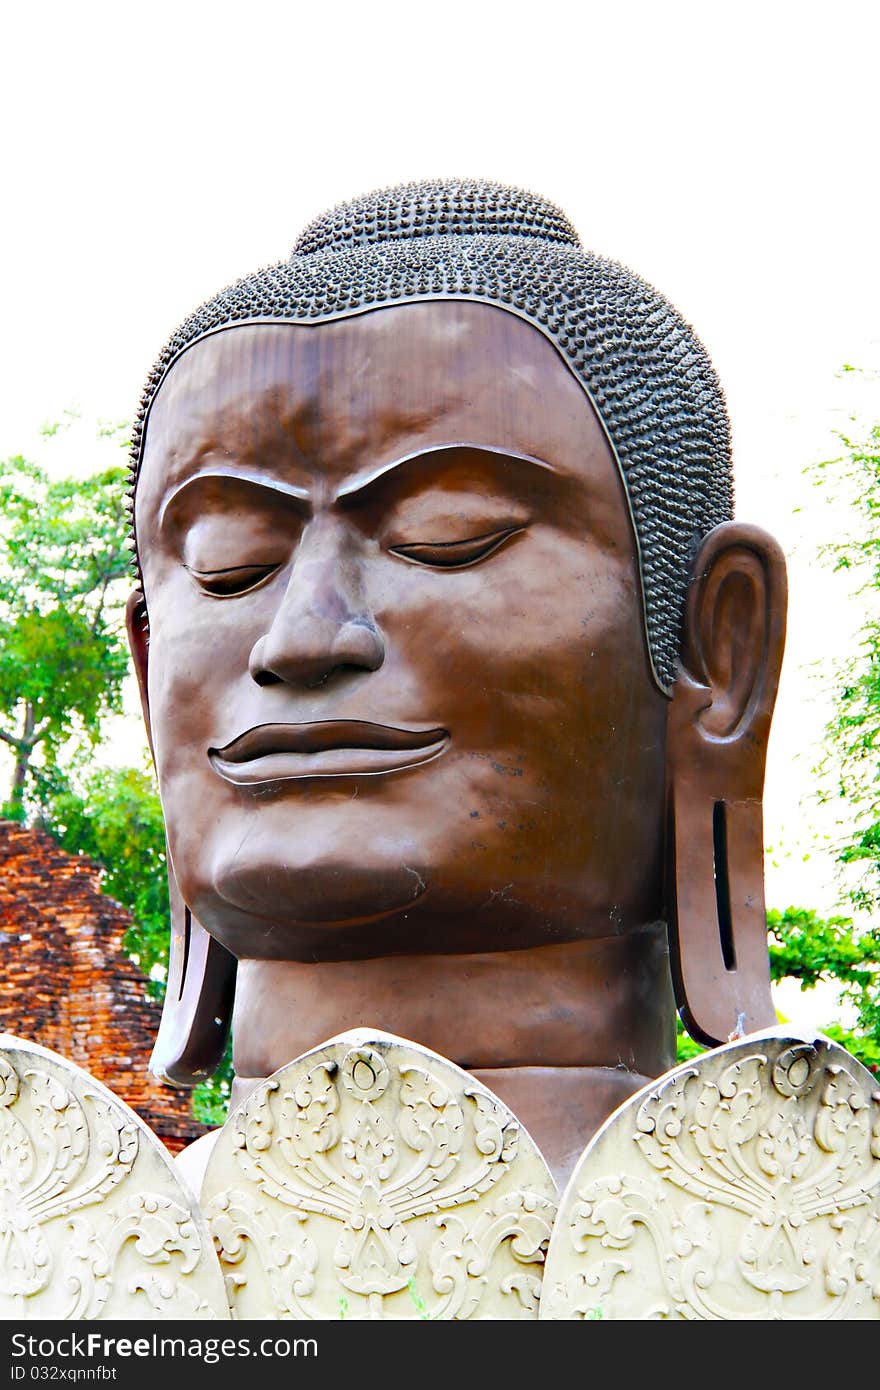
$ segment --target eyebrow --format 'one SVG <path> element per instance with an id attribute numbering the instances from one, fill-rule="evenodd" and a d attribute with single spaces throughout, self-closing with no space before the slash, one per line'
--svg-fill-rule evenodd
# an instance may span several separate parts
<path id="1" fill-rule="evenodd" d="M 399 469 L 442 454 L 453 454 L 467 451 L 499 460 L 508 459 L 554 473 L 558 470 L 553 465 L 537 457 L 509 449 L 464 442 L 459 442 L 433 446 L 413 452 L 387 464 L 355 476 L 352 480 L 337 491 L 334 501 L 348 500 L 367 490 L 382 478 Z"/>
<path id="2" fill-rule="evenodd" d="M 269 490 L 292 500 L 308 503 L 312 498 L 309 490 L 282 481 L 259 472 L 216 468 L 206 468 L 190 476 L 173 489 L 164 499 L 159 511 L 159 525 L 163 525 L 166 513 L 175 500 L 202 480 L 242 483 L 264 490 Z"/>
<path id="3" fill-rule="evenodd" d="M 358 474 L 335 492 L 334 502 L 351 502 L 390 474 L 423 461 L 464 452 L 487 456 L 493 460 L 509 459 L 551 474 L 559 471 L 553 464 L 530 453 L 521 453 L 515 449 L 499 449 L 483 443 L 440 443 L 428 449 L 422 449 Z M 302 488 L 269 474 L 246 470 L 226 468 L 204 468 L 183 481 L 165 498 L 158 514 L 158 524 L 163 524 L 165 514 L 173 501 L 202 479 L 238 482 L 276 493 L 295 502 L 311 502 L 310 488 Z"/>
<path id="4" fill-rule="evenodd" d="M 486 456 L 494 461 L 510 460 L 550 473 L 558 473 L 555 466 L 535 456 L 504 448 L 460 442 L 437 445 L 415 451 L 388 463 L 356 475 L 334 493 L 333 502 L 350 502 L 369 490 L 382 479 L 398 471 L 436 457 L 468 452 Z M 257 471 L 230 470 L 221 468 L 206 468 L 184 480 L 163 501 L 159 515 L 159 525 L 163 523 L 167 510 L 180 495 L 203 479 L 242 483 L 277 494 L 294 501 L 309 503 L 312 495 L 308 489 L 284 482 L 276 477 Z"/>

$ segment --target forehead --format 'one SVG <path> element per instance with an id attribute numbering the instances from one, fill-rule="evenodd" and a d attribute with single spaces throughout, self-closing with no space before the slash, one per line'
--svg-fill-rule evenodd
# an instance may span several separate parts
<path id="1" fill-rule="evenodd" d="M 587 478 L 624 498 L 614 459 L 591 403 L 553 344 L 538 329 L 504 309 L 466 301 L 433 301 L 391 306 L 323 324 L 257 324 L 233 326 L 197 342 L 174 364 L 157 394 L 148 421 L 138 493 L 138 513 L 203 466 L 237 463 L 281 472 L 294 486 L 338 488 L 352 478 L 417 451 L 460 441 L 530 455 L 547 461 L 562 472 Z"/>

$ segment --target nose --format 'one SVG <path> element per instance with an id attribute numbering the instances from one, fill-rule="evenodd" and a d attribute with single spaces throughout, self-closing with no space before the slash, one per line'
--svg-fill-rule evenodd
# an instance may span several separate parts
<path id="1" fill-rule="evenodd" d="M 268 631 L 258 638 L 250 653 L 249 668 L 252 678 L 261 686 L 283 683 L 313 688 L 326 682 L 333 674 L 347 670 L 375 671 L 382 665 L 385 655 L 384 638 L 364 599 L 363 562 L 349 536 L 334 533 L 333 528 L 314 523 L 303 534 L 288 585 Z"/>

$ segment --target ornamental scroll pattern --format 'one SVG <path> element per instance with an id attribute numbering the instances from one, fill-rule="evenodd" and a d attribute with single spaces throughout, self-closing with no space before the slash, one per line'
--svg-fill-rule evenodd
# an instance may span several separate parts
<path id="1" fill-rule="evenodd" d="M 541 1318 L 820 1319 L 880 1318 L 880 1098 L 874 1078 L 843 1050 L 823 1039 L 804 1041 L 768 1035 L 727 1046 L 671 1073 L 658 1087 L 633 1099 L 601 1133 L 583 1156 L 564 1199 L 548 1261 Z"/>
<path id="2" fill-rule="evenodd" d="M 230 1120 L 209 1162 L 201 1197 L 225 1272 L 232 1316 L 273 1316 L 284 1319 L 437 1319 L 536 1318 L 544 1259 L 555 1212 L 556 1190 L 545 1163 L 526 1133 L 495 1097 L 451 1063 L 389 1035 L 347 1034 L 297 1061 L 260 1086 Z"/>
<path id="3" fill-rule="evenodd" d="M 228 1317 L 221 1279 L 205 1225 L 177 1177 L 163 1147 L 116 1096 L 63 1059 L 35 1045 L 4 1036 L 0 1045 L 0 1318 L 19 1320 L 129 1318 L 150 1319 Z"/>

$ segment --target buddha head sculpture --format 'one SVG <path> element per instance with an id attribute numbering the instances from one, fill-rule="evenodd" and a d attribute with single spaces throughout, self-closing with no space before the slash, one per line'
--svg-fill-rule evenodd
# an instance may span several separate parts
<path id="1" fill-rule="evenodd" d="M 130 632 L 166 817 L 174 908 L 172 964 L 155 1068 L 182 1085 L 200 1078 L 221 1053 L 238 971 L 236 1069 L 260 1075 L 337 1030 L 366 1023 L 405 1033 L 474 1068 L 587 1066 L 653 1075 L 671 1063 L 675 997 L 691 1032 L 710 1044 L 772 1021 L 763 905 L 761 801 L 765 751 L 784 638 L 785 566 L 777 545 L 757 527 L 733 521 L 729 433 L 723 398 L 705 351 L 686 323 L 653 289 L 621 266 L 585 252 L 566 217 L 544 199 L 491 183 L 453 181 L 397 187 L 341 206 L 306 229 L 289 260 L 241 280 L 198 309 L 169 341 L 147 384 L 134 440 L 134 526 L 142 587 L 129 606 Z"/>

